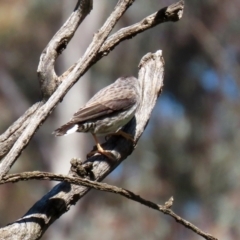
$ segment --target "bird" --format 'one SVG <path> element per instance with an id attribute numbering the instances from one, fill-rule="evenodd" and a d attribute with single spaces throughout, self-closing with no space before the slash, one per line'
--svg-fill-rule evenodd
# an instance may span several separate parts
<path id="1" fill-rule="evenodd" d="M 132 135 L 121 130 L 121 128 L 127 124 L 134 116 L 140 104 L 140 94 L 141 96 L 140 85 L 138 79 L 132 76 L 120 77 L 116 81 L 100 90 L 82 107 L 74 114 L 70 121 L 56 129 L 53 133 L 56 136 L 63 136 L 77 132 L 90 132 L 94 139 L 97 147 L 97 151 L 93 151 L 87 156 L 91 156 L 98 152 L 113 160 L 112 154 L 108 151 L 103 149 L 98 140 L 97 135 L 119 135 L 129 140 L 134 141 Z"/>

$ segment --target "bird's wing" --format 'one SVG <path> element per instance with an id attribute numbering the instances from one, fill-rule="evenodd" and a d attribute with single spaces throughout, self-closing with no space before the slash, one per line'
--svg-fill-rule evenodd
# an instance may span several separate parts
<path id="1" fill-rule="evenodd" d="M 132 107 L 135 103 L 135 98 L 131 98 L 117 99 L 113 99 L 105 101 L 100 102 L 96 102 L 96 101 L 82 108 L 77 112 L 76 112 L 71 120 L 71 122 L 75 122 L 75 123 L 79 122 L 83 122 L 92 119 L 94 119 L 106 116 L 109 114 L 113 114 L 116 112 L 120 112 Z"/>

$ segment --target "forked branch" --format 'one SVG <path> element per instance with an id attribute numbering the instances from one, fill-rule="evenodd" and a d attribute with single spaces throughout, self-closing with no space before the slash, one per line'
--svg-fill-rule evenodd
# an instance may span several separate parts
<path id="1" fill-rule="evenodd" d="M 51 96 L 44 105 L 39 108 L 32 117 L 28 125 L 23 132 L 16 141 L 9 152 L 0 164 L 0 178 L 8 173 L 14 163 L 23 150 L 28 144 L 30 140 L 38 128 L 46 119 L 50 114 L 59 102 L 66 94 L 70 89 L 87 70 L 93 63 L 92 63 L 96 56 L 100 48 L 104 42 L 115 25 L 127 9 L 133 2 L 135 0 L 119 0 L 114 10 L 103 25 L 99 30 L 94 36 L 92 41 L 86 51 L 83 57 L 79 59 L 77 63 L 72 72 L 67 75 L 61 85 L 57 89 Z"/>
<path id="2" fill-rule="evenodd" d="M 28 144 L 32 137 L 39 127 L 47 118 L 59 102 L 84 73 L 96 62 L 109 53 L 120 42 L 148 29 L 160 23 L 168 21 L 175 21 L 181 18 L 183 10 L 183 0 L 177 3 L 161 10 L 156 13 L 129 27 L 120 30 L 108 38 L 109 35 L 117 22 L 134 0 L 119 0 L 114 10 L 104 24 L 94 36 L 92 41 L 83 56 L 61 76 L 57 76 L 54 70 L 55 61 L 72 37 L 81 22 L 90 11 L 92 7 L 92 0 L 79 0 L 75 9 L 70 17 L 49 43 L 41 56 L 38 70 L 38 74 L 42 92 L 43 100 L 32 107 L 0 137 L 0 149 L 5 146 L 4 154 L 0 154 L 0 158 L 7 154 L 0 164 L 0 180 L 5 181 L 9 175 L 6 175 L 23 150 Z M 92 186 L 83 184 L 80 186 L 66 180 L 56 186 L 40 200 L 20 219 L 12 224 L 0 229 L 0 235 L 7 239 L 12 239 L 12 235 L 16 239 L 39 239 L 50 225 L 90 190 Z M 150 117 L 151 112 L 162 89 L 163 82 L 164 65 L 161 50 L 153 54 L 147 54 L 142 60 L 140 64 L 139 79 L 142 89 L 142 97 L 141 106 L 133 119 L 123 130 L 133 135 L 136 142 L 137 142 L 144 130 Z M 116 158 L 116 161 L 109 162 L 108 159 L 98 155 L 86 160 L 86 163 L 92 163 L 91 179 L 95 181 L 100 181 L 118 166 L 127 156 L 131 154 L 135 146 L 130 142 L 118 137 L 112 137 L 103 145 L 104 149 L 112 151 Z"/>
<path id="3" fill-rule="evenodd" d="M 91 1 L 87 1 L 78 1 L 78 3 L 75 10 L 63 26 L 53 38 L 43 52 L 40 58 L 40 61 L 38 69 L 39 80 L 41 85 L 42 94 L 46 100 L 56 89 L 60 83 L 67 80 L 72 82 L 73 85 L 76 80 L 73 81 L 72 77 L 69 77 L 70 73 L 74 70 L 77 64 L 73 64 L 65 73 L 58 77 L 57 78 L 54 69 L 55 61 L 57 57 L 64 49 L 77 29 L 77 28 L 88 12 L 87 8 L 90 12 L 91 6 Z M 84 67 L 83 66 L 82 73 L 77 77 L 80 77 L 96 62 L 113 50 L 119 43 L 127 39 L 129 39 L 140 33 L 161 23 L 169 21 L 174 21 L 178 20 L 182 17 L 184 5 L 183 0 L 164 8 L 140 21 L 140 22 L 128 27 L 121 29 L 116 33 L 111 36 L 104 42 L 99 51 L 95 51 L 96 57 Z M 16 141 L 29 124 L 31 119 L 36 113 L 36 109 L 31 107 L 24 115 L 24 122 L 22 117 L 18 120 L 4 133 L 0 137 L 0 149 L 4 150 L 0 152 L 0 159 L 4 157 L 10 150 Z M 8 157 L 9 160 L 4 160 L 8 167 L 2 170 L 2 163 L 0 166 L 0 177 L 8 171 L 10 165 L 14 163 L 13 157 L 19 156 L 18 155 L 25 146 L 19 147 L 18 153 Z M 38 103 L 37 102 L 38 108 L 44 104 L 45 100 Z M 42 117 L 43 121 L 47 118 L 51 111 L 46 115 Z M 34 133 L 29 133 L 27 137 L 31 138 Z M 61 100 L 66 93 L 65 93 L 60 97 Z M 82 7 L 87 10 L 83 12 Z M 50 60 L 51 56 L 54 56 L 52 60 Z"/>
<path id="4" fill-rule="evenodd" d="M 20 219 L 10 225 L 0 229 L 0 235 L 4 233 L 16 235 L 20 240 L 21 238 L 20 234 L 29 235 L 29 238 L 24 239 L 39 239 L 33 237 L 36 236 L 40 237 L 53 222 L 63 214 L 82 197 L 91 189 L 85 186 L 79 186 L 66 182 L 62 182 L 56 186 L 40 200 Z M 161 50 L 153 54 L 148 54 L 141 59 L 138 79 L 142 89 L 142 94 L 139 108 L 136 113 L 134 119 L 125 126 L 124 131 L 134 136 L 135 142 L 137 142 L 144 130 L 147 124 L 154 106 L 163 86 L 164 64 Z M 85 164 L 92 163 L 91 178 L 94 181 L 100 181 L 103 179 L 121 163 L 125 158 L 131 154 L 135 147 L 132 142 L 120 137 L 113 136 L 106 143 L 102 145 L 104 149 L 112 151 L 116 158 L 116 161 L 110 161 L 106 158 L 104 156 L 98 155 L 86 160 Z M 3 176 L 2 180 L 6 179 L 7 176 Z"/>

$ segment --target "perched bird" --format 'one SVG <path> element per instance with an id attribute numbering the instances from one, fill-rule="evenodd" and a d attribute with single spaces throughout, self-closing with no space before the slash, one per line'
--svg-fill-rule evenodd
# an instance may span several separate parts
<path id="1" fill-rule="evenodd" d="M 98 140 L 96 135 L 120 135 L 124 137 L 129 140 L 133 140 L 132 136 L 120 130 L 123 126 L 127 124 L 134 116 L 137 109 L 139 105 L 140 99 L 140 85 L 138 80 L 134 77 L 120 77 L 113 83 L 97 92 L 87 103 L 74 114 L 71 120 L 62 126 L 57 129 L 52 133 L 57 136 L 61 136 L 69 134 L 76 132 L 90 132 L 93 136 L 98 150 L 89 154 L 92 155 L 97 152 L 98 152 L 110 158 L 112 158 L 110 153 L 102 148 Z"/>

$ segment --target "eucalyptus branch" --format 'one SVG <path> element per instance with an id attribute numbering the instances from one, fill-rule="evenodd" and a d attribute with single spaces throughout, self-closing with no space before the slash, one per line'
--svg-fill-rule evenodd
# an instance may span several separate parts
<path id="1" fill-rule="evenodd" d="M 57 78 L 54 69 L 54 65 L 56 58 L 67 45 L 79 25 L 85 17 L 88 12 L 81 10 L 82 5 L 78 4 L 74 11 L 64 25 L 55 35 L 43 52 L 40 58 L 41 60 L 38 67 L 38 74 L 43 96 L 47 97 L 61 83 L 74 68 L 76 64 L 72 66 L 63 74 Z M 140 33 L 157 25 L 169 21 L 175 21 L 181 19 L 185 2 L 181 1 L 164 8 L 163 8 L 157 12 L 141 20 L 140 22 L 128 27 L 121 29 L 107 39 L 100 49 L 95 60 L 89 66 L 89 67 L 113 50 L 119 43 L 127 39 L 129 39 Z M 8 152 L 29 123 L 30 119 L 29 112 L 31 112 L 31 115 L 36 112 L 35 105 L 41 106 L 45 102 L 39 102 L 31 107 L 28 111 L 13 124 L 9 128 L 7 131 L 0 136 L 0 160 Z M 85 8 L 91 10 L 91 1 L 88 2 Z M 54 56 L 55 61 L 50 61 L 50 56 Z M 62 30 L 68 31 L 66 33 Z M 46 79 L 44 82 L 44 75 Z M 45 84 L 48 82 L 49 86 Z M 70 25 L 73 24 L 74 28 Z M 84 15 L 80 15 L 81 12 Z M 46 69 L 43 69 L 45 65 Z"/>
<path id="2" fill-rule="evenodd" d="M 47 118 L 56 106 L 66 94 L 70 89 L 87 70 L 91 65 L 99 50 L 102 45 L 115 25 L 127 9 L 133 2 L 135 0 L 119 0 L 114 10 L 100 29 L 94 36 L 92 41 L 86 51 L 84 55 L 77 63 L 72 72 L 67 75 L 65 79 L 44 105 L 38 109 L 32 118 L 29 124 L 26 128 L 22 134 L 17 140 L 9 152 L 0 164 L 0 178 L 9 172 L 12 166 L 15 162 L 22 151 L 28 144 L 32 137 L 39 127 Z"/>
<path id="3" fill-rule="evenodd" d="M 113 50 L 119 43 L 159 24 L 169 21 L 176 21 L 181 19 L 183 13 L 184 1 L 180 1 L 167 7 L 163 8 L 157 12 L 141 20 L 140 22 L 128 27 L 121 29 L 107 39 L 101 46 L 99 52 L 95 51 L 96 56 L 85 66 L 82 66 L 82 70 L 80 74 L 73 79 L 72 72 L 76 67 L 77 63 L 72 65 L 65 73 L 58 77 L 56 75 L 54 68 L 54 64 L 58 55 L 64 50 L 76 31 L 79 25 L 90 11 L 92 7 L 92 0 L 79 0 L 75 9 L 71 16 L 54 36 L 43 52 L 40 58 L 40 62 L 38 68 L 38 75 L 41 88 L 44 98 L 48 97 L 54 92 L 61 82 L 71 82 L 70 85 L 74 84 L 92 65 Z M 39 108 L 45 103 L 45 100 L 35 104 L 29 110 L 13 124 L 9 127 L 7 131 L 0 136 L 0 159 L 4 157 L 10 150 L 24 131 L 28 125 L 29 127 L 27 133 L 21 137 L 21 141 L 25 141 L 23 145 L 18 141 L 14 148 L 15 148 L 0 165 L 0 177 L 7 173 L 24 147 L 26 146 L 38 127 L 38 126 L 34 126 L 30 129 L 30 121 L 32 116 L 36 116 L 39 125 L 48 117 L 57 104 L 65 95 L 71 86 L 67 88 L 65 85 L 65 91 L 57 94 L 58 96 L 55 95 L 54 99 L 58 99 L 52 104 L 48 101 L 48 107 L 46 106 L 37 113 L 36 110 L 35 105 Z M 82 62 L 87 58 L 86 54 L 85 57 L 81 58 Z M 128 1 L 130 5 L 133 1 Z"/>
<path id="4" fill-rule="evenodd" d="M 6 175 L 25 147 L 27 146 L 33 135 L 71 88 L 79 79 L 93 64 L 106 55 L 118 44 L 122 41 L 150 28 L 162 22 L 180 20 L 183 10 L 183 0 L 150 16 L 137 24 L 133 25 L 127 30 L 122 29 L 108 38 L 109 35 L 115 25 L 134 0 L 119 0 L 114 10 L 103 25 L 94 36 L 92 41 L 83 56 L 69 69 L 62 76 L 56 76 L 54 69 L 54 65 L 57 57 L 63 51 L 83 19 L 90 11 L 92 7 L 92 0 L 79 0 L 74 11 L 63 27 L 56 34 L 46 47 L 41 56 L 38 70 L 38 74 L 43 97 L 43 100 L 35 105 L 10 127 L 0 138 L 0 150 L 7 141 L 6 149 L 3 155 L 7 154 L 0 164 L 0 181 L 6 181 L 9 177 L 15 177 L 11 179 L 17 181 L 19 175 Z M 86 179 L 77 178 L 82 180 L 80 185 L 69 181 L 74 181 L 70 174 L 64 181 L 60 179 L 57 181 L 62 181 L 32 206 L 24 216 L 6 227 L 0 229 L 0 236 L 5 239 L 39 239 L 51 224 L 63 214 L 92 188 L 98 185 L 87 185 Z M 128 133 L 133 134 L 136 144 L 148 123 L 151 113 L 163 86 L 164 64 L 161 50 L 155 53 L 147 55 L 143 57 L 139 65 L 139 74 L 138 78 L 142 89 L 141 104 L 133 120 L 126 125 L 123 130 Z M 91 175 L 92 183 L 96 184 L 103 179 L 121 163 L 125 158 L 131 154 L 135 147 L 132 142 L 126 140 L 120 137 L 111 137 L 106 143 L 102 144 L 103 148 L 112 152 L 117 161 L 110 161 L 103 156 L 96 155 L 91 158 L 86 160 L 86 163 L 92 163 Z M 129 191 L 123 190 L 124 194 L 129 194 Z M 171 203 L 164 207 L 168 209 Z M 160 206 L 153 203 L 156 208 Z M 43 177 L 47 178 L 46 172 Z M 86 11 L 82 10 L 86 6 Z"/>
<path id="5" fill-rule="evenodd" d="M 132 191 L 105 183 L 101 183 L 82 178 L 78 177 L 71 177 L 66 175 L 50 173 L 51 172 L 43 172 L 36 171 L 32 172 L 26 172 L 6 175 L 1 181 L 0 179 L 0 185 L 6 183 L 31 180 L 33 179 L 38 180 L 62 181 L 64 181 L 76 185 L 81 185 L 89 188 L 93 188 L 97 190 L 118 194 L 133 201 L 140 203 L 150 208 L 154 209 L 172 217 L 178 222 L 187 228 L 191 230 L 201 236 L 207 240 L 218 240 L 209 234 L 204 232 L 197 227 L 193 224 L 179 216 L 170 209 L 173 204 L 173 198 L 171 197 L 164 205 L 160 205 L 153 202 L 145 199 L 134 193 Z"/>
<path id="6" fill-rule="evenodd" d="M 37 69 L 40 86 L 44 100 L 45 99 L 49 98 L 56 89 L 60 83 L 57 75 L 56 75 L 54 66 L 57 58 L 63 51 L 67 46 L 67 45 L 74 35 L 76 31 L 81 23 L 90 12 L 93 4 L 92 0 L 78 0 L 77 4 L 73 12 L 67 20 L 53 37 L 49 43 L 43 51 L 40 57 L 40 61 Z"/>
<path id="7" fill-rule="evenodd" d="M 100 50 L 97 58 L 100 58 L 107 55 L 111 51 L 121 42 L 125 40 L 133 38 L 134 36 L 158 25 L 165 22 L 176 21 L 180 20 L 182 18 L 184 6 L 184 1 L 182 0 L 169 6 L 161 9 L 155 13 L 146 17 L 137 23 L 119 30 L 108 38 L 103 45 Z"/>
<path id="8" fill-rule="evenodd" d="M 108 37 L 104 43 L 101 47 L 93 63 L 93 64 L 98 61 L 103 57 L 108 55 L 115 47 L 123 41 L 129 39 L 130 39 L 139 34 L 145 31 L 165 22 L 176 21 L 180 20 L 182 18 L 184 7 L 184 1 L 182 0 L 178 2 L 170 5 L 161 9 L 155 13 L 152 14 L 144 18 L 140 21 L 139 22 L 127 27 L 123 28 L 119 30 L 115 33 Z M 73 70 L 76 65 L 77 64 L 73 64 L 67 71 L 63 73 L 60 77 L 62 79 Z"/>
<path id="9" fill-rule="evenodd" d="M 73 205 L 88 192 L 91 188 L 82 185 L 80 186 L 64 181 L 55 186 L 52 190 L 35 203 L 24 216 L 13 223 L 5 227 L 0 229 L 0 236 L 5 236 L 6 239 L 11 239 L 12 234 L 16 234 L 20 240 L 22 236 L 21 234 L 29 235 L 29 238 L 24 239 L 38 239 L 54 221 L 67 211 Z M 140 105 L 133 119 L 122 129 L 133 136 L 136 144 L 148 123 L 151 113 L 163 86 L 164 64 L 162 55 L 162 51 L 158 51 L 153 54 L 146 54 L 142 59 L 139 65 L 140 69 L 138 79 L 140 83 L 142 95 L 141 96 Z M 101 145 L 103 148 L 112 152 L 116 159 L 112 161 L 101 155 L 96 155 L 86 160 L 85 164 L 92 164 L 91 175 L 91 179 L 95 181 L 101 181 L 125 159 L 131 154 L 135 147 L 132 142 L 120 137 L 113 136 L 109 138 L 107 142 Z M 7 178 L 4 175 L 2 179 Z M 5 233 L 9 235 L 1 235 Z"/>

